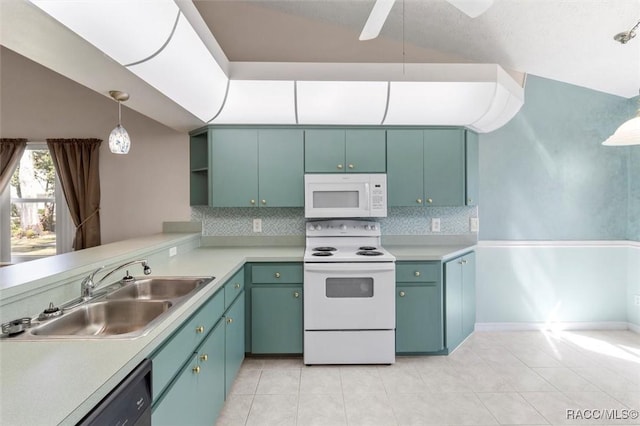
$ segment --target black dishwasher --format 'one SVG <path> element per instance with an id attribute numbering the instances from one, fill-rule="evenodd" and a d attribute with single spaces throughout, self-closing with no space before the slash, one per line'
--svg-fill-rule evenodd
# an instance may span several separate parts
<path id="1" fill-rule="evenodd" d="M 152 385 L 152 361 L 146 358 L 121 382 L 84 418 L 77 424 L 83 426 L 87 425 L 138 426 L 151 426 Z"/>

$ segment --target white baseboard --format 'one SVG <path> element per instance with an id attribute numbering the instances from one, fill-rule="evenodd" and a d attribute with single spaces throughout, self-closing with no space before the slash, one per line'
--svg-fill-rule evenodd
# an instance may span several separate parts
<path id="1" fill-rule="evenodd" d="M 640 326 L 625 322 L 566 322 L 548 323 L 536 322 L 502 323 L 475 323 L 475 331 L 481 332 L 516 331 L 529 331 L 552 330 L 630 330 L 640 334 Z"/>

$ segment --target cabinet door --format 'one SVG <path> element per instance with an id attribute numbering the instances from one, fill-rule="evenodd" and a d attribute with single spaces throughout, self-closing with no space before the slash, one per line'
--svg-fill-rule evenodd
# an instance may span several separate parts
<path id="1" fill-rule="evenodd" d="M 211 207 L 244 207 L 257 206 L 258 194 L 258 135 L 257 130 L 249 129 L 212 129 L 211 154 L 212 169 L 210 172 L 212 181 L 211 202 Z"/>
<path id="2" fill-rule="evenodd" d="M 260 206 L 273 207 L 304 207 L 304 174 L 303 165 L 304 157 L 303 153 L 304 147 L 302 130 L 288 129 L 270 129 L 268 130 L 259 130 L 258 136 L 259 140 L 258 149 L 259 153 L 258 168 L 259 166 L 258 179 Z"/>
<path id="3" fill-rule="evenodd" d="M 334 129 L 318 129 L 316 130 L 306 130 L 304 135 L 305 159 L 304 164 L 305 172 L 310 173 L 339 173 L 345 171 L 345 131 Z"/>
<path id="4" fill-rule="evenodd" d="M 267 286 L 253 287 L 251 291 L 252 313 L 251 317 L 252 327 L 252 339 L 251 348 L 253 354 L 273 354 L 277 353 L 288 354 L 297 354 L 302 353 L 303 347 L 302 284 L 295 286 Z"/>
<path id="5" fill-rule="evenodd" d="M 424 182 L 426 206 L 461 206 L 465 204 L 464 168 L 465 162 L 464 139 L 464 129 L 431 129 L 424 131 Z"/>
<path id="6" fill-rule="evenodd" d="M 446 332 L 445 339 L 445 345 L 450 352 L 457 347 L 463 340 L 462 310 L 463 312 L 462 275 L 462 259 L 456 259 L 445 263 L 445 328 Z"/>
<path id="7" fill-rule="evenodd" d="M 406 206 L 417 206 L 423 204 L 424 192 L 423 163 L 423 130 L 388 130 L 387 135 L 387 194 L 389 207 Z"/>
<path id="8" fill-rule="evenodd" d="M 198 378 L 195 369 L 198 365 L 195 353 L 191 358 L 190 362 L 184 367 L 181 373 L 176 380 L 171 386 L 160 401 L 154 401 L 154 408 L 152 414 L 152 424 L 155 426 L 195 425 L 199 424 L 200 419 L 199 408 L 197 402 L 197 386 Z"/>
<path id="9" fill-rule="evenodd" d="M 443 349 L 443 329 L 440 286 L 435 284 L 430 285 L 398 285 L 396 291 L 396 352 L 401 353 L 436 352 Z"/>
<path id="10" fill-rule="evenodd" d="M 243 292 L 236 300 L 224 316 L 226 330 L 225 331 L 225 360 L 226 360 L 224 373 L 225 381 L 224 394 L 228 395 L 234 380 L 239 370 L 244 358 L 245 350 L 244 342 L 245 316 L 245 293 Z"/>
<path id="11" fill-rule="evenodd" d="M 470 131 L 466 131 L 466 168 L 465 172 L 466 194 L 466 205 L 470 206 L 474 205 L 478 205 L 479 201 L 479 137 L 477 134 Z"/>
<path id="12" fill-rule="evenodd" d="M 384 130 L 365 129 L 361 130 L 346 130 L 345 138 L 346 142 L 345 153 L 346 151 L 346 171 L 350 173 L 384 173 L 386 170 L 386 136 Z"/>
<path id="13" fill-rule="evenodd" d="M 469 253 L 463 257 L 462 262 L 462 322 L 463 338 L 467 337 L 474 331 L 476 319 L 476 302 L 475 279 L 475 253 Z"/>
<path id="14" fill-rule="evenodd" d="M 224 404 L 225 396 L 225 323 L 220 321 L 204 342 L 197 353 L 197 360 L 200 371 L 196 374 L 197 382 L 197 393 L 196 397 L 197 405 L 197 416 L 194 412 L 193 418 L 198 420 L 193 424 L 206 425 L 213 425 L 221 410 Z"/>

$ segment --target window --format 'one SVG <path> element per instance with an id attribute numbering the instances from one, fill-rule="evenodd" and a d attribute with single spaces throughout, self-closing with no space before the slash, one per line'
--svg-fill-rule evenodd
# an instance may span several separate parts
<path id="1" fill-rule="evenodd" d="M 14 263 L 50 256 L 70 250 L 73 228 L 49 151 L 45 143 L 29 143 L 12 177 L 9 185 L 2 195 L 0 205 L 0 222 L 2 226 L 0 233 L 3 242 L 0 248 L 1 262 Z"/>

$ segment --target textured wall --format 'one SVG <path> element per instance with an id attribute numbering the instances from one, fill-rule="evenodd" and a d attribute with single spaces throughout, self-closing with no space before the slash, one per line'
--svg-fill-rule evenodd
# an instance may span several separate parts
<path id="1" fill-rule="evenodd" d="M 263 224 L 263 230 L 262 235 L 304 235 L 305 229 L 304 208 L 268 208 L 264 209 L 248 208 L 224 208 L 192 207 L 192 220 L 203 222 L 203 234 L 207 236 L 238 236 L 259 235 L 252 232 L 252 218 L 262 218 Z M 441 232 L 437 235 L 456 235 L 469 233 L 469 217 L 477 217 L 477 207 L 435 208 L 404 207 L 402 208 L 388 208 L 388 218 L 380 218 L 376 220 L 381 223 L 381 230 L 384 235 L 429 235 L 431 218 L 441 218 Z"/>
<path id="2" fill-rule="evenodd" d="M 623 98 L 529 75 L 523 109 L 506 125 L 498 130 L 480 137 L 480 240 L 607 240 L 626 239 L 628 224 L 627 212 L 628 198 L 628 168 L 629 148 L 604 147 L 600 144 L 623 122 L 629 118 L 628 102 Z"/>

